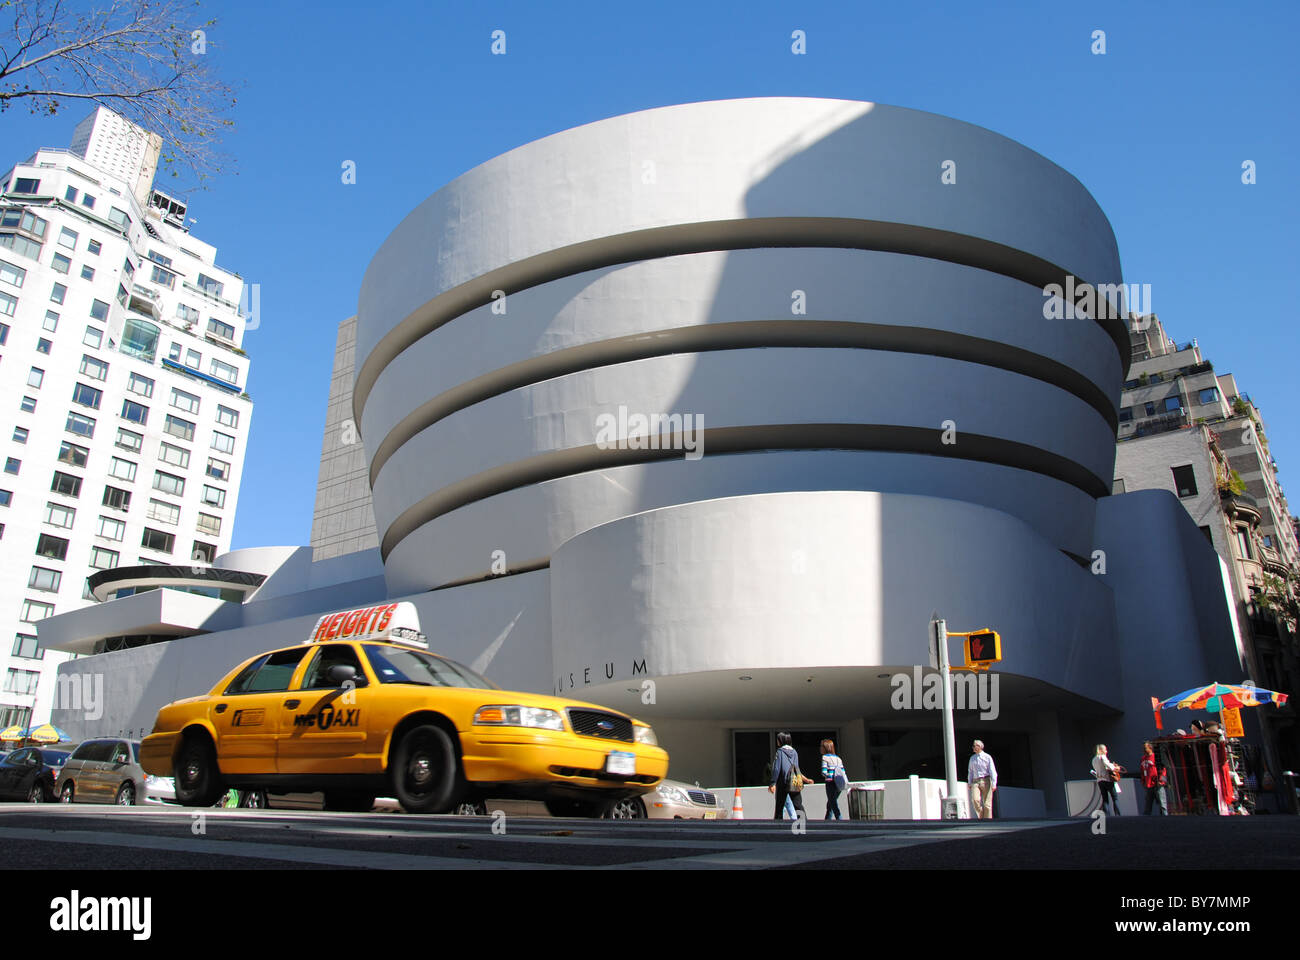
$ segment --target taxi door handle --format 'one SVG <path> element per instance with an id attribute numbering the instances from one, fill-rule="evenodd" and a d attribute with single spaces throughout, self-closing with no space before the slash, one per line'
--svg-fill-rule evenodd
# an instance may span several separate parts
<path id="1" fill-rule="evenodd" d="M 292 699 L 290 700 L 286 700 L 283 705 L 285 709 L 292 709 L 298 707 L 301 702 L 297 699 Z"/>
<path id="2" fill-rule="evenodd" d="M 214 708 L 216 713 L 220 714 L 225 712 L 228 706 L 226 703 L 220 703 Z"/>

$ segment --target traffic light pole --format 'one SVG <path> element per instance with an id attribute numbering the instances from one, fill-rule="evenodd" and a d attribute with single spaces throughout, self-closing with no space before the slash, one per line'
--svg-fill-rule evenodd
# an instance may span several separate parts
<path id="1" fill-rule="evenodd" d="M 940 670 L 941 678 L 944 747 L 946 778 L 946 796 L 943 802 L 943 819 L 968 819 L 968 800 L 958 784 L 957 772 L 955 736 L 950 666 L 947 644 L 946 620 L 941 619 L 931 620 L 931 664 Z"/>

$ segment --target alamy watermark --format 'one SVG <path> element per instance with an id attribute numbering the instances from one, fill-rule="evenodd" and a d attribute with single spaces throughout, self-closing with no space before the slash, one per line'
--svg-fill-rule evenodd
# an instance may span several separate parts
<path id="1" fill-rule="evenodd" d="M 1043 287 L 1043 317 L 1048 320 L 1099 319 L 1126 319 L 1131 314 L 1152 314 L 1151 284 L 1101 284 L 1077 283 L 1074 275 L 1066 275 L 1065 284 L 1050 283 Z"/>
<path id="2" fill-rule="evenodd" d="M 685 460 L 699 460 L 703 455 L 703 414 L 629 413 L 627 406 L 620 405 L 617 414 L 604 413 L 597 416 L 595 445 L 601 449 L 623 449 L 640 450 L 679 449 L 685 451 Z"/>
<path id="3" fill-rule="evenodd" d="M 980 710 L 980 720 L 996 720 L 1000 713 L 999 678 L 998 673 L 951 673 L 951 702 L 956 710 Z M 936 672 L 924 675 L 922 666 L 913 666 L 912 673 L 896 673 L 889 680 L 893 690 L 890 697 L 890 706 L 896 710 L 942 710 L 942 675 Z"/>
<path id="4" fill-rule="evenodd" d="M 57 682 L 53 707 L 57 709 L 82 712 L 86 721 L 97 721 L 103 716 L 104 702 L 104 675 L 100 673 L 86 673 L 82 674 L 60 673 L 57 677 Z"/>

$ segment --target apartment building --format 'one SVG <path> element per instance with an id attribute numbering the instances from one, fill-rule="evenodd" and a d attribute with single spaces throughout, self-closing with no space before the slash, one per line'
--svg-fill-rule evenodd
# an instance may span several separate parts
<path id="1" fill-rule="evenodd" d="M 1122 393 L 1114 485 L 1115 494 L 1155 488 L 1174 492 L 1227 566 L 1234 600 L 1238 646 L 1256 684 L 1271 689 L 1294 691 L 1300 678 L 1294 625 L 1276 614 L 1268 597 L 1300 570 L 1300 557 L 1295 524 L 1278 478 L 1278 466 L 1271 454 L 1260 411 L 1231 374 L 1217 374 L 1195 340 L 1181 344 L 1170 338 L 1156 315 L 1139 318 L 1132 333 L 1132 365 Z M 1300 760 L 1293 707 L 1262 712 L 1261 719 L 1279 732 L 1282 767 L 1294 767 Z"/>
<path id="2" fill-rule="evenodd" d="M 42 149 L 0 175 L 0 435 L 4 466 L 0 488 L 0 726 L 44 722 L 55 703 L 55 669 L 71 655 L 41 648 L 34 623 L 92 602 L 86 577 L 102 569 L 150 565 L 206 565 L 229 548 L 252 409 L 246 389 L 250 363 L 240 344 L 249 323 L 240 310 L 244 280 L 216 263 L 216 249 L 188 233 L 185 203 L 151 188 L 161 141 L 101 107 L 76 128 L 73 149 Z M 140 637 L 105 639 L 103 650 L 132 646 Z"/>

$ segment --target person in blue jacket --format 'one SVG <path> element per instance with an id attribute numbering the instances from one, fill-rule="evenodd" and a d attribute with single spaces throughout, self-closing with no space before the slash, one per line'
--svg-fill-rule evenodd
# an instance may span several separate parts
<path id="1" fill-rule="evenodd" d="M 807 816 L 802 804 L 802 791 L 790 791 L 789 786 L 792 773 L 800 772 L 798 756 L 792 745 L 792 736 L 787 732 L 778 732 L 777 737 L 777 749 L 772 766 L 772 781 L 768 791 L 775 794 L 775 807 L 773 819 L 780 820 L 787 798 L 791 800 L 794 806 L 797 818 L 806 820 Z"/>

